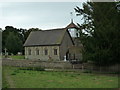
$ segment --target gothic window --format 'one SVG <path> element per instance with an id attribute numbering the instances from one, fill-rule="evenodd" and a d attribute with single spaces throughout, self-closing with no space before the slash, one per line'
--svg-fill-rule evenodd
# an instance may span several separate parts
<path id="1" fill-rule="evenodd" d="M 54 49 L 54 55 L 57 55 L 57 49 Z"/>
<path id="2" fill-rule="evenodd" d="M 75 53 L 74 55 L 74 61 L 75 59 Z"/>
<path id="3" fill-rule="evenodd" d="M 28 49 L 28 55 L 31 55 L 31 49 Z"/>
<path id="4" fill-rule="evenodd" d="M 39 55 L 39 49 L 36 49 L 36 55 Z"/>
<path id="5" fill-rule="evenodd" d="M 45 49 L 45 55 L 48 55 L 48 51 L 49 50 Z"/>

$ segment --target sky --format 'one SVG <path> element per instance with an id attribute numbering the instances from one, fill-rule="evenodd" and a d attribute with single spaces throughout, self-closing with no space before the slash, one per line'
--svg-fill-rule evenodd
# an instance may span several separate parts
<path id="1" fill-rule="evenodd" d="M 6 25 L 7 26 L 12 26 L 16 28 L 21 28 L 25 29 L 34 28 L 38 28 L 43 30 L 48 29 L 59 28 L 63 28 L 67 26 L 70 22 L 71 18 L 73 18 L 75 24 L 76 23 L 83 23 L 80 16 L 76 16 L 75 14 L 76 14 L 74 9 L 76 6 L 80 6 L 78 7 L 82 8 L 82 2 L 1 2 L 0 5 L 0 28 L 4 29 Z M 70 14 L 70 12 L 73 12 L 73 15 Z"/>

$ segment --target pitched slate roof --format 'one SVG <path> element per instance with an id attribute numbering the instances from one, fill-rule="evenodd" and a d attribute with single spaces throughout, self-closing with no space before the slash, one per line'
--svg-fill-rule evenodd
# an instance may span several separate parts
<path id="1" fill-rule="evenodd" d="M 65 28 L 61 28 L 59 29 L 46 30 L 36 31 L 31 32 L 26 41 L 24 44 L 24 46 L 40 46 L 55 45 L 60 45 L 64 36 L 66 31 Z"/>

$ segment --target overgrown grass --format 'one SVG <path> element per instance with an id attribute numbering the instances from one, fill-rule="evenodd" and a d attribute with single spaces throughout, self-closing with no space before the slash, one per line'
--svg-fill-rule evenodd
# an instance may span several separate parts
<path id="1" fill-rule="evenodd" d="M 11 80 L 15 81 L 14 82 L 14 86 L 17 88 L 118 88 L 118 77 L 116 76 L 97 75 L 96 74 L 88 73 L 68 72 L 52 71 L 41 71 L 25 70 L 20 70 L 19 68 L 13 67 L 4 67 L 4 73 L 8 73 L 9 76 L 10 74 Z"/>

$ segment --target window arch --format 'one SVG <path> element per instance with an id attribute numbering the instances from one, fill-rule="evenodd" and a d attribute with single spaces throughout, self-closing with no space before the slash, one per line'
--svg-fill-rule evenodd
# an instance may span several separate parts
<path id="1" fill-rule="evenodd" d="M 28 51 L 28 55 L 31 55 L 31 49 L 29 47 Z"/>
<path id="2" fill-rule="evenodd" d="M 39 54 L 39 50 L 40 49 L 36 48 L 36 55 L 39 55 L 40 53 Z"/>
<path id="3" fill-rule="evenodd" d="M 44 51 L 46 56 L 47 54 L 48 56 L 48 49 L 46 49 Z"/>
<path id="4" fill-rule="evenodd" d="M 58 53 L 57 49 L 55 47 L 54 51 L 54 55 L 57 55 Z"/>

